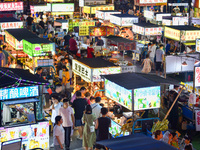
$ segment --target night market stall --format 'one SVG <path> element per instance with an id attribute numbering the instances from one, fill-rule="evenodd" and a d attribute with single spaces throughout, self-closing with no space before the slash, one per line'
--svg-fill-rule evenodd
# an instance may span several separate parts
<path id="1" fill-rule="evenodd" d="M 38 77 L 32 74 L 27 70 L 20 69 L 0 68 L 0 73 L 1 77 L 0 82 L 1 82 L 0 97 L 1 112 L 0 117 L 1 121 L 0 126 L 1 126 L 0 133 L 1 134 L 0 141 L 1 143 L 15 139 L 22 138 L 22 143 L 21 147 L 25 150 L 28 150 L 36 148 L 41 148 L 45 150 L 49 150 L 49 121 L 44 119 L 42 100 L 42 93 L 40 89 L 43 85 L 48 85 L 49 83 Z"/>
<path id="2" fill-rule="evenodd" d="M 164 16 L 162 20 L 162 25 L 171 26 L 175 25 L 174 26 L 184 25 L 188 25 L 189 24 L 188 19 L 188 17 L 182 16 Z"/>
<path id="3" fill-rule="evenodd" d="M 40 38 L 36 37 L 38 38 L 27 38 L 23 40 L 23 49 L 24 53 L 28 54 L 29 58 L 24 62 L 27 69 L 29 69 L 33 74 L 34 72 L 36 67 L 38 67 L 38 64 L 36 64 L 42 60 L 40 59 L 48 59 L 54 55 L 55 53 L 55 43 L 44 38 Z M 53 66 L 53 61 L 52 64 L 51 66 Z"/>

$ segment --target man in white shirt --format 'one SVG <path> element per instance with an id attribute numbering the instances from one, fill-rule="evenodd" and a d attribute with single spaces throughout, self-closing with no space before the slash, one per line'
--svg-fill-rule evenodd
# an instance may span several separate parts
<path id="1" fill-rule="evenodd" d="M 148 52 L 149 53 L 149 57 L 152 62 L 153 66 L 153 69 L 155 69 L 154 61 L 156 49 L 156 44 L 154 41 L 150 48 Z"/>
<path id="2" fill-rule="evenodd" d="M 97 120 L 99 117 L 101 117 L 101 109 L 103 107 L 99 105 L 101 104 L 99 104 L 101 100 L 101 97 L 96 97 L 95 99 L 95 103 L 91 104 L 92 110 L 92 112 L 95 116 Z"/>

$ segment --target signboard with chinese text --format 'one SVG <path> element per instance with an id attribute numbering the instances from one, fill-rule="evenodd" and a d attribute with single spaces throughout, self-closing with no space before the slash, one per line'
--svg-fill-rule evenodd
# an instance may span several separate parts
<path id="1" fill-rule="evenodd" d="M 74 59 L 72 61 L 72 71 L 76 74 L 80 76 L 81 78 L 87 82 L 91 82 L 92 70 L 92 69 L 85 65 Z"/>
<path id="2" fill-rule="evenodd" d="M 163 5 L 167 5 L 167 0 L 136 0 L 136 4 L 135 2 L 136 5 L 145 6 L 149 6 L 154 5 L 158 6 Z"/>
<path id="3" fill-rule="evenodd" d="M 0 30 L 10 29 L 21 28 L 23 27 L 23 22 L 8 22 L 6 23 L 0 23 Z"/>
<path id="4" fill-rule="evenodd" d="M 74 3 L 55 3 L 53 4 L 52 5 L 52 12 L 74 12 Z"/>
<path id="5" fill-rule="evenodd" d="M 173 29 L 168 27 L 165 27 L 164 32 L 164 37 L 165 37 L 179 41 L 180 41 L 180 30 Z"/>
<path id="6" fill-rule="evenodd" d="M 102 6 L 92 7 L 91 8 L 91 14 L 95 14 L 97 10 L 114 10 L 114 6 L 105 5 L 105 7 L 103 4 Z"/>
<path id="7" fill-rule="evenodd" d="M 37 62 L 37 66 L 54 66 L 54 62 L 53 59 L 38 59 Z"/>
<path id="8" fill-rule="evenodd" d="M 0 12 L 3 11 L 23 11 L 23 2 L 8 2 L 2 3 L 1 1 L 0 6 Z"/>
<path id="9" fill-rule="evenodd" d="M 89 6 L 84 6 L 83 8 L 83 12 L 86 13 L 90 14 L 91 10 L 91 7 Z"/>
<path id="10" fill-rule="evenodd" d="M 12 35 L 7 32 L 5 32 L 5 38 L 6 42 L 8 42 L 11 46 L 15 48 L 16 46 L 16 41 L 14 40 L 16 40 Z"/>
<path id="11" fill-rule="evenodd" d="M 15 99 L 20 98 L 35 97 L 39 95 L 38 86 L 29 86 L 25 87 L 20 87 L 14 88 L 0 89 L 0 100 L 2 100 Z"/>
<path id="12" fill-rule="evenodd" d="M 110 81 L 106 79 L 105 78 L 105 83 L 104 81 L 105 87 L 105 96 L 115 101 L 126 108 L 130 110 L 132 110 L 132 90 L 129 90 L 116 84 L 116 83 Z"/>
<path id="13" fill-rule="evenodd" d="M 140 88 L 134 90 L 134 110 L 142 110 L 147 109 L 160 108 L 160 86 L 155 86 L 157 87 Z"/>
<path id="14" fill-rule="evenodd" d="M 112 12 L 105 12 L 98 10 L 96 12 L 96 17 L 103 20 L 110 20 L 110 15 L 115 14 L 121 14 L 121 12 L 114 12 L 116 11 Z"/>
<path id="15" fill-rule="evenodd" d="M 162 28 L 161 27 L 157 27 L 153 28 L 155 27 L 150 28 L 146 28 L 135 25 L 133 25 L 132 30 L 133 32 L 143 35 L 161 35 L 162 33 Z"/>
<path id="16" fill-rule="evenodd" d="M 145 32 L 144 28 L 136 25 L 134 25 L 132 26 L 132 30 L 135 34 L 136 33 L 143 35 L 144 35 L 144 30 Z"/>
<path id="17" fill-rule="evenodd" d="M 79 0 L 79 7 L 84 7 L 84 0 Z"/>
<path id="18" fill-rule="evenodd" d="M 152 11 L 144 10 L 144 17 L 145 17 L 149 19 L 154 19 L 154 12 Z"/>
<path id="19" fill-rule="evenodd" d="M 172 20 L 167 19 L 163 19 L 162 21 L 162 25 L 169 26 L 173 25 L 172 24 Z"/>
<path id="20" fill-rule="evenodd" d="M 90 36 L 105 36 L 114 35 L 114 28 L 105 26 L 100 26 L 102 27 L 90 27 Z"/>
<path id="21" fill-rule="evenodd" d="M 196 39 L 196 52 L 200 52 L 200 39 Z"/>
<path id="22" fill-rule="evenodd" d="M 43 11 L 47 12 L 51 12 L 51 4 L 49 3 L 46 4 L 48 5 L 37 5 L 30 7 L 32 11 L 37 12 L 45 12 Z"/>
<path id="23" fill-rule="evenodd" d="M 200 30 L 195 30 L 193 31 L 181 31 L 181 41 L 196 41 L 197 38 L 200 38 Z"/>
<path id="24" fill-rule="evenodd" d="M 195 121 L 196 131 L 200 131 L 200 110 L 195 110 Z"/>
<path id="25" fill-rule="evenodd" d="M 138 17 L 121 17 L 115 16 L 111 14 L 110 17 L 110 22 L 117 25 L 122 26 L 131 26 L 135 23 L 138 23 Z"/>
<path id="26" fill-rule="evenodd" d="M 156 14 L 156 21 L 162 21 L 164 19 L 161 17 L 166 16 L 171 16 L 171 14 L 169 13 L 163 13 L 159 14 Z"/>
<path id="27" fill-rule="evenodd" d="M 200 87 L 200 67 L 195 67 L 195 87 Z"/>
<path id="28" fill-rule="evenodd" d="M 89 36 L 89 27 L 94 26 L 95 26 L 95 21 L 82 21 L 84 22 L 79 22 L 79 36 Z"/>

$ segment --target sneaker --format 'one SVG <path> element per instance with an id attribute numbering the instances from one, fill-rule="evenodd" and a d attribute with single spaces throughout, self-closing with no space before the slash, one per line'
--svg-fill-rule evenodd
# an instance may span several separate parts
<path id="1" fill-rule="evenodd" d="M 52 143 L 50 147 L 52 147 L 50 148 L 54 147 L 54 143 Z"/>

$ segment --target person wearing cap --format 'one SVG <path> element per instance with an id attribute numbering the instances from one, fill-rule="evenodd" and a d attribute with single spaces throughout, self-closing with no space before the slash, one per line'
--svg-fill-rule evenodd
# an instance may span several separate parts
<path id="1" fill-rule="evenodd" d="M 101 110 L 102 106 L 100 106 L 101 98 L 102 97 L 96 97 L 95 99 L 95 103 L 91 104 L 92 110 L 92 112 L 95 116 L 97 120 L 100 116 L 101 118 Z"/>

